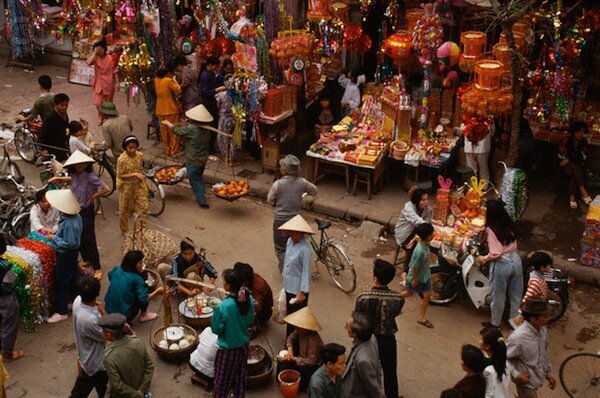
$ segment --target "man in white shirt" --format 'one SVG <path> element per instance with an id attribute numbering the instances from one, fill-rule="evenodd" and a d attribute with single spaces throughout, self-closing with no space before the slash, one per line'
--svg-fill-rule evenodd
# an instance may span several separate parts
<path id="1" fill-rule="evenodd" d="M 366 80 L 364 75 L 357 76 L 357 72 L 350 70 L 340 76 L 338 80 L 339 83 L 345 90 L 341 100 L 341 107 L 344 114 L 347 115 L 360 106 L 361 100 L 359 85 L 363 84 Z"/>
<path id="2" fill-rule="evenodd" d="M 45 195 L 47 190 L 41 190 L 36 195 L 36 204 L 31 208 L 30 215 L 30 224 L 31 232 L 39 232 L 50 236 L 54 234 L 58 227 L 59 217 L 60 215 L 58 210 L 54 209 L 46 199 Z"/>

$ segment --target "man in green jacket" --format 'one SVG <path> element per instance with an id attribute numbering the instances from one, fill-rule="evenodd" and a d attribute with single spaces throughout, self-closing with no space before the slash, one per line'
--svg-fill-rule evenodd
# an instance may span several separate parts
<path id="1" fill-rule="evenodd" d="M 154 369 L 154 366 L 143 343 L 137 336 L 125 334 L 123 330 L 126 322 L 126 317 L 118 313 L 114 313 L 103 316 L 97 323 L 103 328 L 103 334 L 107 344 L 105 351 L 104 363 L 109 381 L 107 397 L 112 398 L 137 398 L 152 397 L 149 391 Z"/>

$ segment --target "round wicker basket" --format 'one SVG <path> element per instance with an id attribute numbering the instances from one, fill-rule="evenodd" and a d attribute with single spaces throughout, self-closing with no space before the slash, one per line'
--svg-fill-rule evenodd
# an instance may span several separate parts
<path id="1" fill-rule="evenodd" d="M 169 362 L 181 362 L 188 359 L 190 355 L 195 349 L 198 344 L 198 334 L 193 328 L 187 325 L 172 325 L 168 327 L 178 326 L 184 329 L 184 335 L 192 335 L 194 338 L 194 342 L 187 347 L 177 350 L 171 350 L 160 347 L 159 343 L 164 337 L 164 332 L 167 327 L 161 327 L 152 333 L 150 337 L 150 344 L 153 349 L 159 356 L 162 359 Z"/>

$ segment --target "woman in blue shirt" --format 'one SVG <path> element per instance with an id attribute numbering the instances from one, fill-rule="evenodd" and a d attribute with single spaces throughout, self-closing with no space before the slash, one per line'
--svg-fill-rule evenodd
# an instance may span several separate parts
<path id="1" fill-rule="evenodd" d="M 148 312 L 149 299 L 163 292 L 164 288 L 160 287 L 150 294 L 144 280 L 140 274 L 143 268 L 143 261 L 144 255 L 141 251 L 133 250 L 126 253 L 120 266 L 115 266 L 108 274 L 110 284 L 105 299 L 105 306 L 107 313 L 120 313 L 126 316 L 129 323 L 140 312 L 140 322 L 146 322 L 157 318 L 158 314 L 153 312 Z"/>
<path id="2" fill-rule="evenodd" d="M 232 269 L 228 269 L 223 272 L 223 288 L 230 293 L 218 306 L 215 310 L 211 322 L 211 329 L 218 337 L 217 343 L 218 349 L 215 361 L 213 398 L 227 398 L 230 390 L 232 390 L 235 398 L 245 397 L 247 370 L 248 344 L 249 339 L 248 329 L 254 319 L 254 300 L 249 290 L 243 286 L 243 281 L 239 272 Z"/>

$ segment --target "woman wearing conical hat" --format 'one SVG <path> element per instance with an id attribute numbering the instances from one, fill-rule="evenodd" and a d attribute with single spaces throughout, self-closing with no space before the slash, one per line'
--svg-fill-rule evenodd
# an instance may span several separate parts
<path id="1" fill-rule="evenodd" d="M 286 346 L 287 354 L 284 356 L 281 368 L 294 369 L 300 372 L 301 376 L 301 383 L 300 388 L 304 391 L 308 387 L 311 376 L 319 368 L 319 353 L 321 348 L 324 344 L 318 332 L 322 329 L 319 323 L 309 307 L 305 307 L 287 316 L 283 319 L 287 324 L 292 326 L 296 329 L 286 338 Z"/>
<path id="2" fill-rule="evenodd" d="M 305 238 L 305 234 L 314 234 L 314 232 L 308 223 L 299 214 L 280 227 L 279 230 L 288 232 L 289 237 L 287 241 L 282 275 L 283 279 L 283 284 L 286 294 L 286 313 L 290 314 L 308 305 L 309 286 L 311 274 L 311 269 L 312 251 L 308 243 Z M 293 327 L 288 324 L 286 333 L 286 337 L 293 332 Z"/>

